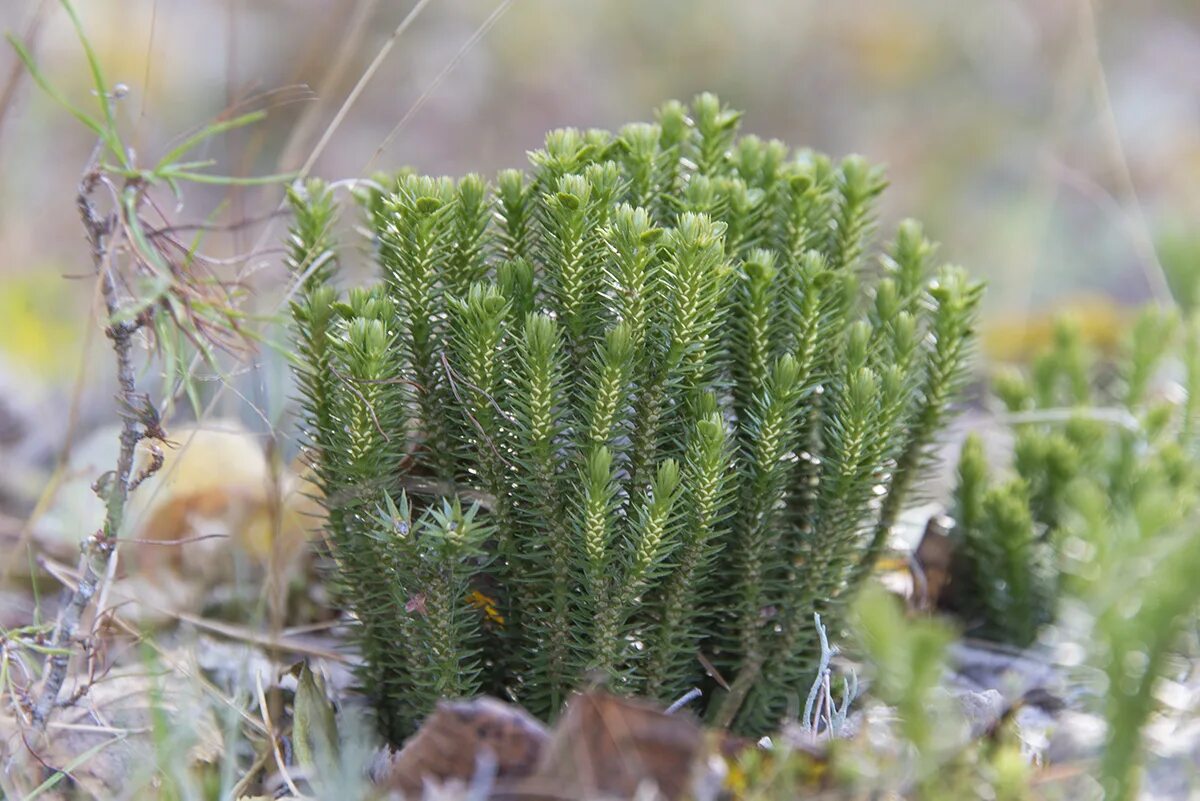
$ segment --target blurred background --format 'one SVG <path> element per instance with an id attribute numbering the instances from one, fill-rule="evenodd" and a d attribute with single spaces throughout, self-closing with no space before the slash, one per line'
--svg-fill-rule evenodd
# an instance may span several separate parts
<path id="1" fill-rule="evenodd" d="M 311 160 L 312 173 L 332 180 L 410 165 L 423 172 L 455 174 L 521 165 L 549 127 L 608 127 L 650 118 L 660 102 L 710 90 L 744 113 L 743 131 L 841 155 L 856 152 L 887 165 L 893 188 L 885 195 L 881 237 L 903 216 L 920 217 L 948 260 L 964 264 L 989 281 L 986 346 L 993 359 L 1018 357 L 1025 332 L 1044 331 L 1048 314 L 1074 308 L 1102 340 L 1119 332 L 1126 308 L 1188 293 L 1200 262 L 1200 6 L 1193 0 L 971 0 L 874 0 L 870 2 L 665 0 L 431 0 L 394 36 L 414 10 L 413 0 L 76 0 L 109 82 L 125 84 L 118 111 L 141 158 L 151 162 L 182 135 L 235 110 L 266 109 L 267 121 L 214 140 L 200 154 L 231 175 L 256 175 L 296 170 Z M 91 135 L 29 81 L 10 47 L 0 49 L 0 460 L 0 506 L 16 516 L 29 513 L 65 441 L 113 419 L 107 352 L 96 321 L 88 255 L 74 207 L 75 186 L 94 145 Z M 179 223 L 253 223 L 205 236 L 203 250 L 251 278 L 260 312 L 278 309 L 284 283 L 278 248 L 287 223 L 269 216 L 279 208 L 281 188 L 188 188 L 181 200 L 161 198 L 166 214 Z M 54 0 L 3 0 L 0 28 L 25 40 L 48 78 L 79 104 L 89 103 L 90 75 L 66 15 Z M 286 365 L 277 351 L 265 345 L 224 392 L 210 392 L 212 414 L 236 419 L 259 436 L 278 434 L 287 409 Z M 341 117 L 338 111 L 365 74 L 362 93 Z"/>

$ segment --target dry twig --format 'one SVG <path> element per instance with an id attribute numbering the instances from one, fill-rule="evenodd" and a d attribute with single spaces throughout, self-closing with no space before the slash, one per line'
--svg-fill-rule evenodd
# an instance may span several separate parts
<path id="1" fill-rule="evenodd" d="M 105 331 L 116 357 L 118 386 L 117 398 L 122 424 L 119 453 L 115 471 L 99 483 L 106 510 L 103 526 L 82 542 L 78 583 L 60 614 L 52 642 L 52 652 L 47 658 L 44 682 L 31 712 L 31 723 L 36 732 L 43 732 L 49 715 L 57 703 L 69 667 L 74 641 L 82 620 L 105 575 L 116 544 L 130 490 L 157 468 L 154 461 L 135 481 L 131 480 L 137 443 L 143 438 L 161 433 L 148 431 L 139 415 L 132 410 L 145 406 L 145 398 L 137 392 L 133 363 L 133 337 L 148 319 L 143 315 L 129 321 L 121 320 L 112 238 L 119 229 L 119 209 L 104 217 L 98 214 L 90 196 L 101 178 L 98 171 L 89 168 L 81 182 L 76 202 L 91 253 L 94 269 L 100 282 L 108 320 Z"/>

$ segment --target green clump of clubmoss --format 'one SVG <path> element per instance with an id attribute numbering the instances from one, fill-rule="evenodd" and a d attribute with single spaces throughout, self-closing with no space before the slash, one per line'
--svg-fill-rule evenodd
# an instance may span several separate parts
<path id="1" fill-rule="evenodd" d="M 816 645 L 810 622 L 815 611 L 835 625 L 871 568 L 946 416 L 971 346 L 980 289 L 960 268 L 935 265 L 932 246 L 915 222 L 904 222 L 877 261 L 867 259 L 883 173 L 857 156 L 840 161 L 738 133 L 741 115 L 703 94 L 690 107 L 668 102 L 652 124 L 631 124 L 618 131 L 552 131 L 526 171 L 506 170 L 495 179 L 382 176 L 359 190 L 381 281 L 345 295 L 334 289 L 331 190 L 316 181 L 293 190 L 292 268 L 300 283 L 293 307 L 305 440 L 326 505 L 341 596 L 360 622 L 364 685 L 374 697 L 385 733 L 399 741 L 440 696 L 488 691 L 514 699 L 541 716 L 553 717 L 571 690 L 599 675 L 614 691 L 671 699 L 695 685 L 707 689 L 709 719 L 750 732 L 766 731 L 807 691 Z"/>

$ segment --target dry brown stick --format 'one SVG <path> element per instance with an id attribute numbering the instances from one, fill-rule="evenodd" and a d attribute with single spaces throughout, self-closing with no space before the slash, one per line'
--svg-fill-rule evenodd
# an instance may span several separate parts
<path id="1" fill-rule="evenodd" d="M 99 174 L 90 168 L 82 180 L 77 198 L 77 205 L 91 253 L 94 268 L 101 283 L 108 320 L 105 331 L 112 344 L 117 363 L 118 392 L 116 397 L 122 424 L 119 453 L 115 471 L 105 484 L 104 497 L 106 512 L 102 528 L 87 537 L 82 543 L 78 583 L 60 614 L 52 642 L 52 652 L 47 658 L 44 683 L 31 712 L 31 723 L 36 732 L 44 731 L 50 713 L 56 704 L 67 674 L 75 638 L 83 617 L 96 593 L 114 550 L 130 489 L 136 446 L 145 433 L 138 415 L 134 413 L 141 399 L 137 392 L 133 362 L 133 337 L 142 324 L 141 320 L 123 321 L 118 318 L 120 307 L 110 237 L 116 228 L 118 210 L 108 217 L 99 217 L 91 200 L 91 194 L 99 179 Z"/>
<path id="2" fill-rule="evenodd" d="M 730 727 L 749 693 L 761 673 L 763 665 L 763 657 L 756 652 L 748 655 L 747 659 L 734 679 L 728 692 L 721 701 L 713 723 L 716 728 L 723 729 Z"/>

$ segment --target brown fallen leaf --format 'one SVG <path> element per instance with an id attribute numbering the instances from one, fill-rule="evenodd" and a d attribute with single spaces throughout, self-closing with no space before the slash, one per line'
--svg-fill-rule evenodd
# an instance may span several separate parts
<path id="1" fill-rule="evenodd" d="M 477 783 L 482 765 L 486 765 L 488 798 L 519 801 L 641 797 L 669 799 L 692 797 L 698 789 L 706 799 L 718 796 L 727 777 L 728 764 L 755 747 L 751 741 L 704 729 L 687 713 L 667 714 L 655 703 L 593 691 L 573 697 L 552 732 L 521 709 L 491 698 L 441 703 L 401 750 L 389 749 L 377 757 L 370 774 L 378 786 L 413 797 L 439 785 Z"/>
<path id="2" fill-rule="evenodd" d="M 302 464 L 282 465 L 271 459 L 259 438 L 235 421 L 214 419 L 201 426 L 184 424 L 170 428 L 170 443 L 142 442 L 137 449 L 135 471 L 139 473 L 155 460 L 151 445 L 160 451 L 163 465 L 131 493 L 122 527 L 118 579 L 136 579 L 139 613 L 147 620 L 160 619 L 160 609 L 197 609 L 211 588 L 244 580 L 246 567 L 258 575 L 273 575 L 272 585 L 283 586 L 307 569 L 310 557 L 309 539 L 320 526 L 320 505 L 310 497 L 312 489 Z M 80 536 L 95 529 L 104 518 L 104 504 L 92 485 L 115 464 L 119 430 L 104 426 L 73 448 L 62 483 L 32 530 L 39 551 L 65 563 L 77 560 Z"/>
<path id="3" fill-rule="evenodd" d="M 490 752 L 495 762 L 495 777 L 499 780 L 513 780 L 533 774 L 549 736 L 543 724 L 520 708 L 488 697 L 469 700 L 442 702 L 399 751 L 389 750 L 380 754 L 371 771 L 373 781 L 389 790 L 398 790 L 410 797 L 419 796 L 426 782 L 469 781 L 475 776 L 483 752 Z"/>
<path id="4" fill-rule="evenodd" d="M 940 608 L 944 605 L 954 572 L 955 549 L 954 542 L 949 533 L 950 521 L 942 516 L 934 516 L 928 521 L 923 536 L 913 556 L 913 605 L 919 610 L 925 611 Z"/>
<path id="5" fill-rule="evenodd" d="M 164 465 L 131 496 L 127 517 L 127 535 L 139 541 L 133 557 L 144 573 L 162 575 L 165 566 L 175 573 L 210 575 L 217 568 L 230 569 L 223 564 L 231 550 L 255 563 L 264 567 L 274 559 L 283 570 L 307 554 L 305 546 L 313 520 L 307 515 L 316 509 L 295 486 L 301 481 L 287 467 L 274 470 L 258 439 L 233 421 L 212 421 L 203 426 L 179 426 L 172 429 L 173 446 L 163 448 Z M 160 543 L 187 543 L 175 547 Z"/>
<path id="6" fill-rule="evenodd" d="M 537 772 L 506 797 L 557 799 L 629 798 L 653 788 L 661 798 L 676 799 L 690 795 L 694 774 L 706 749 L 706 738 L 699 724 L 687 713 L 667 714 L 653 703 L 594 692 L 573 697 L 544 750 Z"/>

